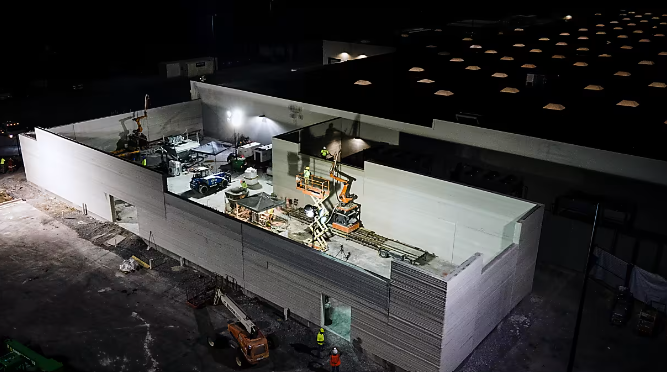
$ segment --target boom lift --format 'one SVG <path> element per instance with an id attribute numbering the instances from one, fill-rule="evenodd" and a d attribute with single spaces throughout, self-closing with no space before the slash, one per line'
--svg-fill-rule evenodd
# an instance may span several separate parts
<path id="1" fill-rule="evenodd" d="M 239 321 L 228 324 L 228 330 L 235 340 L 238 347 L 238 352 L 236 358 L 237 365 L 241 367 L 247 364 L 254 365 L 269 357 L 269 347 L 267 339 L 247 315 L 239 307 L 236 303 L 218 288 L 216 290 L 213 304 L 223 303 L 234 316 Z M 214 346 L 214 342 L 209 339 L 209 345 Z"/>
<path id="2" fill-rule="evenodd" d="M 145 100 L 144 111 L 142 116 L 137 116 L 131 120 L 136 121 L 137 127 L 129 137 L 130 142 L 136 149 L 140 149 L 145 148 L 148 144 L 148 140 L 146 136 L 143 132 L 143 128 L 140 120 L 147 119 L 147 111 L 149 103 L 149 94 L 145 94 Z"/>
<path id="3" fill-rule="evenodd" d="M 330 177 L 334 180 L 340 182 L 343 186 L 339 195 L 337 196 L 339 203 L 333 210 L 333 215 L 331 219 L 331 227 L 343 233 L 347 234 L 357 230 L 361 226 L 360 217 L 360 205 L 354 202 L 357 196 L 349 193 L 352 182 L 356 179 L 340 171 L 340 165 L 339 161 L 340 151 L 334 157 L 334 161 L 330 170 Z M 346 177 L 341 178 L 340 176 Z"/>

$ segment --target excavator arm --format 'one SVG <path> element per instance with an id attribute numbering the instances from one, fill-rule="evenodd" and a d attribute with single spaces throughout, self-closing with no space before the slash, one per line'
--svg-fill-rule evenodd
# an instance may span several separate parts
<path id="1" fill-rule="evenodd" d="M 336 181 L 340 182 L 343 186 L 343 187 L 339 195 L 339 199 L 341 203 L 346 204 L 356 199 L 356 195 L 350 195 L 349 193 L 352 182 L 356 180 L 356 179 L 344 173 L 339 169 L 340 165 L 338 162 L 339 152 L 334 157 L 334 161 L 330 170 L 330 177 Z M 341 176 L 345 177 L 346 179 L 339 177 Z"/>
<path id="2" fill-rule="evenodd" d="M 147 94 L 146 93 L 145 98 L 144 115 L 131 119 L 137 123 L 137 126 L 136 133 L 141 133 L 143 132 L 143 128 L 141 124 L 141 120 L 147 118 L 147 110 L 149 103 L 149 95 Z"/>

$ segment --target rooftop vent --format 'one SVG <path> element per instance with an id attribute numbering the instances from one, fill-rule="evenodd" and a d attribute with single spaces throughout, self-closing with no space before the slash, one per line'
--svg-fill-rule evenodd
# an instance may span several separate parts
<path id="1" fill-rule="evenodd" d="M 479 45 L 471 45 L 470 48 L 475 49 L 480 49 L 483 48 Z"/>
<path id="2" fill-rule="evenodd" d="M 449 60 L 452 62 L 461 62 L 465 61 L 461 58 L 455 57 L 457 58 L 453 58 Z"/>
<path id="3" fill-rule="evenodd" d="M 577 31 L 584 32 L 588 31 L 588 29 L 586 28 L 581 28 Z"/>
<path id="4" fill-rule="evenodd" d="M 652 61 L 647 60 L 643 60 L 638 63 L 638 64 L 643 65 L 653 65 L 656 64 Z"/>
<path id="5" fill-rule="evenodd" d="M 564 110 L 565 108 L 563 105 L 559 104 L 550 103 L 543 107 L 544 109 L 560 111 Z"/>
<path id="6" fill-rule="evenodd" d="M 667 84 L 666 84 L 662 82 L 654 82 L 650 84 L 649 83 L 649 87 L 666 88 L 667 88 Z"/>
<path id="7" fill-rule="evenodd" d="M 650 42 L 650 39 L 640 39 L 639 42 Z"/>
<path id="8" fill-rule="evenodd" d="M 525 45 L 523 44 L 517 43 L 519 44 L 515 44 L 512 46 L 517 47 L 525 47 Z"/>
<path id="9" fill-rule="evenodd" d="M 505 73 L 504 73 L 497 72 L 490 76 L 498 78 L 505 78 L 509 76 Z"/>
<path id="10" fill-rule="evenodd" d="M 625 45 L 620 47 L 622 48 L 620 49 L 624 49 L 629 50 L 634 48 L 631 46 Z"/>
<path id="11" fill-rule="evenodd" d="M 599 35 L 605 34 L 607 33 L 603 31 L 599 31 L 595 33 Z"/>
<path id="12" fill-rule="evenodd" d="M 414 72 L 423 72 L 424 70 L 423 68 L 417 67 L 413 67 L 409 69 L 409 71 Z"/>
<path id="13" fill-rule="evenodd" d="M 531 49 L 530 52 L 535 53 L 540 53 L 543 51 L 539 49 Z"/>
<path id="14" fill-rule="evenodd" d="M 442 56 L 450 55 L 450 53 L 446 51 L 442 51 L 437 54 L 439 55 L 444 55 Z"/>
<path id="15" fill-rule="evenodd" d="M 603 90 L 604 88 L 602 86 L 598 85 L 587 85 L 584 89 L 588 90 L 599 91 Z"/>
<path id="16" fill-rule="evenodd" d="M 356 85 L 360 85 L 364 86 L 371 85 L 371 82 L 366 80 L 359 80 L 354 83 Z"/>
<path id="17" fill-rule="evenodd" d="M 607 57 L 611 57 L 611 55 L 609 54 L 602 54 L 600 55 L 598 56 L 600 57 L 604 57 L 602 58 Z"/>
<path id="18" fill-rule="evenodd" d="M 514 60 L 514 58 L 510 56 L 502 56 L 500 60 L 506 61 L 510 61 Z"/>
<path id="19" fill-rule="evenodd" d="M 579 37 L 578 38 L 578 39 L 582 40 L 586 40 L 589 38 L 586 36 L 581 36 Z"/>
<path id="20" fill-rule="evenodd" d="M 520 67 L 524 68 L 535 68 L 537 67 L 533 64 L 525 64 Z"/>
<path id="21" fill-rule="evenodd" d="M 616 104 L 619 106 L 631 107 L 635 107 L 640 106 L 638 105 L 640 104 L 635 101 L 625 100 L 623 100 Z"/>
<path id="22" fill-rule="evenodd" d="M 568 44 L 564 42 L 559 42 L 555 44 L 558 46 L 565 46 Z"/>
<path id="23" fill-rule="evenodd" d="M 428 79 L 420 79 L 422 80 L 418 80 L 417 82 L 422 83 L 431 83 L 435 82 L 435 81 Z"/>
<path id="24" fill-rule="evenodd" d="M 446 90 L 439 90 L 433 94 L 443 96 L 452 96 L 454 93 L 450 91 Z"/>
<path id="25" fill-rule="evenodd" d="M 551 39 L 544 37 L 543 37 L 538 40 L 540 41 L 548 41 Z"/>
<path id="26" fill-rule="evenodd" d="M 566 32 L 564 32 L 559 35 L 561 36 L 569 36 L 570 34 Z"/>
<path id="27" fill-rule="evenodd" d="M 483 53 L 490 54 L 497 54 L 497 51 L 493 50 L 488 50 Z"/>
<path id="28" fill-rule="evenodd" d="M 588 66 L 588 64 L 584 62 L 577 62 L 573 64 L 575 65 L 573 66 L 583 67 Z"/>
<path id="29" fill-rule="evenodd" d="M 623 71 L 619 71 L 614 74 L 616 76 L 620 76 L 627 77 L 632 75 L 628 72 Z"/>
<path id="30" fill-rule="evenodd" d="M 518 89 L 509 87 L 505 87 L 499 92 L 510 93 L 518 93 L 519 91 Z"/>
<path id="31" fill-rule="evenodd" d="M 480 67 L 476 66 L 468 66 L 464 69 L 469 70 L 474 70 L 472 71 L 480 70 Z"/>
<path id="32" fill-rule="evenodd" d="M 553 55 L 552 58 L 555 59 L 565 59 L 566 57 L 562 55 Z"/>

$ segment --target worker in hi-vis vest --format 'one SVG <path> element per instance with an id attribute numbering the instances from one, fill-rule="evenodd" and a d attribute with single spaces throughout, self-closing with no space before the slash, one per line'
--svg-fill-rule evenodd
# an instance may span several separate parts
<path id="1" fill-rule="evenodd" d="M 321 149 L 321 154 L 322 158 L 326 159 L 328 157 L 329 153 L 329 152 L 326 147 L 323 147 L 322 151 Z"/>
<path id="2" fill-rule="evenodd" d="M 146 158 L 144 157 L 141 162 L 142 166 L 146 166 L 147 162 Z"/>
<path id="3" fill-rule="evenodd" d="M 324 335 L 324 329 L 322 328 L 320 328 L 320 330 L 318 334 L 317 335 L 318 355 L 319 359 L 320 358 L 322 357 L 322 353 L 324 349 L 324 344 L 325 340 Z"/>
<path id="4" fill-rule="evenodd" d="M 334 347 L 330 355 L 330 360 L 331 372 L 339 372 L 339 368 L 341 364 L 340 358 L 340 354 L 336 347 Z"/>
<path id="5" fill-rule="evenodd" d="M 306 185 L 308 185 L 310 183 L 310 179 L 311 175 L 309 167 L 305 167 L 305 169 L 303 173 L 304 183 Z"/>
<path id="6" fill-rule="evenodd" d="M 4 158 L 0 158 L 0 173 L 5 173 L 5 160 Z"/>

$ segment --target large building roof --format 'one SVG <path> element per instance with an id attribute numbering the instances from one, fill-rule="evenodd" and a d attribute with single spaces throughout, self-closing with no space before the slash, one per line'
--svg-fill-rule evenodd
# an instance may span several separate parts
<path id="1" fill-rule="evenodd" d="M 478 126 L 660 160 L 667 160 L 664 144 L 667 136 L 667 11 L 657 11 L 574 14 L 570 21 L 560 20 L 519 28 L 507 24 L 480 29 L 444 28 L 406 34 L 404 44 L 397 53 L 313 69 L 293 72 L 271 78 L 259 84 L 236 87 L 263 94 L 430 127 L 433 119 L 459 121 L 456 115 L 462 112 L 481 115 Z M 360 80 L 369 81 L 370 85 L 354 84 Z"/>

